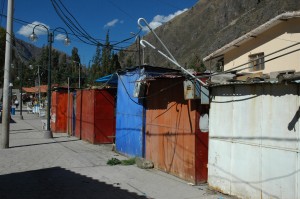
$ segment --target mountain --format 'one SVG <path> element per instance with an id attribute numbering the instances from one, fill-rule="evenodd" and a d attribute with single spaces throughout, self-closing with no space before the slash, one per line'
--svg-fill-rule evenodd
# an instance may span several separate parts
<path id="1" fill-rule="evenodd" d="M 155 29 L 155 32 L 165 44 L 176 59 L 181 65 L 187 67 L 196 61 L 199 62 L 206 56 L 212 52 L 239 37 L 283 12 L 300 10 L 300 0 L 201 0 L 189 10 L 174 18 L 170 21 Z M 146 58 L 147 64 L 161 66 L 176 67 L 151 48 L 147 47 L 144 52 Z M 120 58 L 122 65 L 126 64 L 126 62 L 130 57 L 134 64 L 138 65 L 138 53 L 124 52 L 124 56 Z M 165 53 L 163 48 L 151 32 L 143 38 Z M 127 49 L 128 51 L 137 50 L 137 45 L 134 44 Z"/>
<path id="2" fill-rule="evenodd" d="M 19 59 L 21 56 L 23 60 L 26 63 L 30 60 L 34 58 L 34 59 L 38 58 L 41 54 L 42 53 L 42 49 L 33 45 L 33 44 L 26 42 L 20 39 L 16 38 L 16 42 L 15 42 L 17 50 L 18 50 L 20 56 L 17 55 Z"/>

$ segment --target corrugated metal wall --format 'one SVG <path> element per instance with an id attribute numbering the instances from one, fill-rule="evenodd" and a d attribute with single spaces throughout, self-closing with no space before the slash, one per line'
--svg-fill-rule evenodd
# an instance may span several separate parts
<path id="1" fill-rule="evenodd" d="M 79 128 L 76 128 L 75 133 L 76 137 L 80 138 L 80 139 L 88 141 L 92 143 L 94 142 L 94 130 L 95 122 L 94 124 L 95 118 L 94 108 L 95 104 L 95 98 L 93 90 L 79 90 L 81 91 L 77 91 L 77 95 L 76 102 L 77 100 L 76 106 L 77 104 L 76 113 L 76 126 Z"/>
<path id="2" fill-rule="evenodd" d="M 200 100 L 184 100 L 183 78 L 167 79 L 158 79 L 154 81 L 150 81 L 150 85 L 148 89 L 146 117 L 146 159 L 153 161 L 155 167 L 184 179 L 193 183 L 206 182 L 207 180 L 208 143 L 208 133 L 202 133 L 199 129 L 199 115 L 202 108 L 204 112 L 208 110 L 200 105 Z"/>
<path id="3" fill-rule="evenodd" d="M 140 77 L 139 69 L 129 71 L 123 74 L 120 74 L 118 81 L 117 98 L 116 124 L 116 150 L 121 153 L 131 156 L 144 157 L 144 110 L 143 103 L 138 98 L 134 98 L 133 95 L 135 81 Z"/>
<path id="4" fill-rule="evenodd" d="M 94 139 L 94 143 L 113 143 L 115 135 L 115 97 L 116 91 L 112 89 L 104 89 L 100 90 L 95 90 L 95 119 L 94 123 L 95 127 L 94 131 L 95 135 Z"/>
<path id="5" fill-rule="evenodd" d="M 68 96 L 67 92 L 63 90 L 64 91 L 56 91 L 52 92 L 51 99 L 52 97 L 51 112 L 51 128 L 52 132 L 57 133 L 66 133 L 67 131 L 67 96 Z"/>
<path id="6" fill-rule="evenodd" d="M 83 90 L 77 91 L 76 104 L 77 105 L 76 112 L 76 131 L 75 135 L 79 138 L 90 142 L 94 144 L 113 143 L 115 135 L 115 99 L 116 89 L 102 89 L 100 90 Z"/>
<path id="7" fill-rule="evenodd" d="M 252 85 L 233 85 L 214 87 L 212 89 L 212 99 L 210 111 L 209 160 L 208 177 L 208 181 L 211 186 L 225 193 L 246 198 L 300 198 L 300 158 L 299 153 L 300 145 L 299 138 L 300 96 L 299 98 L 300 89 L 298 85 L 294 84 L 256 84 Z"/>

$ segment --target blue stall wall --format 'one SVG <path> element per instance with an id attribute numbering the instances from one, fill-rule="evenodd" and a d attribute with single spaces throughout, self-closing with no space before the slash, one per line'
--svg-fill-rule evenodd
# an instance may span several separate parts
<path id="1" fill-rule="evenodd" d="M 145 111 L 143 105 L 138 98 L 133 98 L 134 86 L 135 82 L 140 76 L 140 69 L 136 69 L 119 75 L 118 83 L 117 96 L 116 126 L 116 150 L 121 153 L 129 156 L 144 157 L 144 120 L 145 122 L 144 111 Z"/>

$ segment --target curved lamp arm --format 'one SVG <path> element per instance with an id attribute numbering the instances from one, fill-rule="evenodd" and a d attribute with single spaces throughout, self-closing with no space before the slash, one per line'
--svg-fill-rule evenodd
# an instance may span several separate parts
<path id="1" fill-rule="evenodd" d="M 142 47 L 143 45 L 144 49 L 146 46 L 150 46 L 152 49 L 157 50 L 157 52 L 166 58 L 180 68 L 182 72 L 187 74 L 194 78 L 197 81 L 204 86 L 208 85 L 207 84 L 199 79 L 189 71 L 182 67 L 177 61 L 172 59 L 172 58 L 169 57 L 161 51 L 157 49 L 156 48 L 156 47 L 152 45 L 152 44 L 145 40 L 141 40 L 140 43 Z"/>
<path id="2" fill-rule="evenodd" d="M 35 35 L 35 31 L 34 33 L 36 27 L 42 27 L 47 30 L 47 34 L 48 36 L 50 32 L 49 31 L 49 27 L 48 29 L 45 25 L 41 24 L 38 24 L 34 26 L 33 29 L 32 33 L 29 37 L 30 40 L 34 42 L 37 41 L 38 37 L 36 33 Z"/>
<path id="3" fill-rule="evenodd" d="M 142 22 L 145 23 L 147 27 L 154 35 L 161 44 L 172 59 L 173 61 L 177 62 L 176 60 L 168 49 L 165 45 L 161 40 L 150 26 L 147 21 L 143 18 L 139 18 L 138 21 L 138 26 L 139 24 L 140 28 L 144 29 L 146 27 L 142 25 Z"/>
<path id="4" fill-rule="evenodd" d="M 55 31 L 59 30 L 63 30 L 65 32 L 66 38 L 64 39 L 64 43 L 66 46 L 70 45 L 71 41 L 70 40 L 67 32 L 64 28 L 60 27 L 55 28 L 53 31 L 52 30 L 54 36 Z M 53 38 L 52 39 L 53 41 Z"/>

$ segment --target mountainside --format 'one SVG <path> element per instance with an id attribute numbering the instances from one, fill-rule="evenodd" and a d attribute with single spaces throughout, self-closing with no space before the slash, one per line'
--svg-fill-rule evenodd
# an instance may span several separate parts
<path id="1" fill-rule="evenodd" d="M 300 10 L 300 0 L 201 0 L 189 10 L 163 25 L 154 30 L 156 33 L 165 44 L 173 55 L 182 66 L 188 67 L 196 61 L 199 65 L 203 57 L 235 39 L 239 37 L 283 12 L 290 11 Z M 151 48 L 147 47 L 144 52 L 147 64 L 168 67 L 176 67 Z M 143 38 L 165 53 L 163 48 L 158 42 L 151 32 Z M 120 60 L 123 66 L 130 56 L 135 65 L 138 65 L 138 53 L 128 53 Z M 137 46 L 134 44 L 127 49 L 129 50 L 136 50 Z"/>
<path id="2" fill-rule="evenodd" d="M 36 58 L 41 55 L 42 49 L 33 45 L 34 44 L 29 43 L 19 39 L 16 39 L 16 48 L 17 48 L 19 53 L 25 63 L 31 59 L 34 58 Z M 21 58 L 18 56 L 17 54 L 18 58 Z"/>

